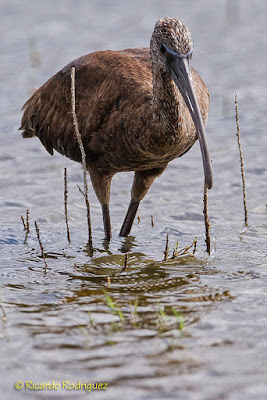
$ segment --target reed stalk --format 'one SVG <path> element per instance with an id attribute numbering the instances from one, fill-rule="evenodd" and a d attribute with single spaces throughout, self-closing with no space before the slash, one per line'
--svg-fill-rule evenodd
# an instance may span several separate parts
<path id="1" fill-rule="evenodd" d="M 179 252 L 178 251 L 178 247 L 179 243 L 177 240 L 174 248 L 172 257 L 173 259 L 178 256 Z"/>
<path id="2" fill-rule="evenodd" d="M 28 235 L 29 231 L 30 233 L 29 217 L 29 209 L 27 209 L 26 212 L 26 221 L 25 218 L 24 219 L 23 215 L 21 215 L 21 219 L 24 227 L 24 229 Z"/>
<path id="3" fill-rule="evenodd" d="M 194 243 L 193 249 L 193 253 L 192 251 L 193 255 L 196 253 L 197 243 L 197 238 L 194 238 L 194 240 L 193 245 Z"/>
<path id="4" fill-rule="evenodd" d="M 87 212 L 88 235 L 88 246 L 91 256 L 93 253 L 92 234 L 91 225 L 90 208 L 88 194 L 87 174 L 86 161 L 86 156 L 81 136 L 78 125 L 78 122 L 75 107 L 75 67 L 71 67 L 71 99 L 72 111 L 74 130 L 80 150 L 83 170 L 84 194 L 85 201 Z"/>
<path id="5" fill-rule="evenodd" d="M 167 233 L 166 238 L 166 242 L 164 254 L 164 261 L 167 261 L 169 253 L 169 237 Z"/>
<path id="6" fill-rule="evenodd" d="M 44 260 L 45 266 L 45 273 L 46 271 L 48 266 L 44 252 L 44 250 L 40 237 L 40 233 L 39 228 L 36 221 L 35 222 L 35 226 L 37 237 L 39 244 L 43 260 Z"/>
<path id="7" fill-rule="evenodd" d="M 124 265 L 120 272 L 118 273 L 121 273 L 125 271 L 125 270 L 128 266 L 128 261 L 129 257 L 128 256 L 128 252 L 126 252 L 125 256 Z"/>
<path id="8" fill-rule="evenodd" d="M 246 185 L 244 171 L 243 153 L 242 151 L 240 137 L 240 129 L 238 111 L 238 105 L 237 92 L 235 92 L 235 111 L 236 119 L 237 131 L 236 133 L 238 146 L 240 157 L 240 163 L 241 173 L 243 192 L 243 196 L 244 216 L 244 222 L 246 227 L 248 227 L 248 217 L 246 201 Z"/>
<path id="9" fill-rule="evenodd" d="M 70 244 L 71 240 L 70 237 L 70 233 L 68 221 L 68 210 L 67 206 L 68 198 L 67 178 L 67 169 L 65 166 L 64 171 L 64 205 L 65 217 L 67 233 L 67 238 Z"/>

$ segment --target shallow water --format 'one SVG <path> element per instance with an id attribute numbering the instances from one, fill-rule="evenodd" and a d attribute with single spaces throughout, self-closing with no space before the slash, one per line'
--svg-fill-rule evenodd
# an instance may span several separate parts
<path id="1" fill-rule="evenodd" d="M 0 203 L 1 217 L 0 238 L 1 258 L 0 281 L 1 294 L 0 325 L 0 385 L 3 398 L 88 398 L 86 389 L 14 390 L 15 381 L 56 382 L 108 382 L 108 388 L 88 393 L 93 398 L 115 399 L 122 396 L 127 399 L 266 399 L 267 352 L 266 347 L 267 240 L 266 183 L 267 179 L 266 92 L 265 74 L 266 69 L 267 5 L 264 1 L 228 1 L 215 2 L 210 0 L 184 1 L 109 2 L 105 1 L 15 1 L 1 0 L 1 94 Z M 131 173 L 115 175 L 112 186 L 111 211 L 113 238 L 108 249 L 103 241 L 101 209 L 90 186 L 90 198 L 95 254 L 91 259 L 86 249 L 87 236 L 86 215 L 83 199 L 76 184 L 82 185 L 81 167 L 59 155 L 50 156 L 37 139 L 23 140 L 17 131 L 21 116 L 20 109 L 32 89 L 39 86 L 51 75 L 77 56 L 96 50 L 147 46 L 156 19 L 167 15 L 181 18 L 192 30 L 195 51 L 192 63 L 203 77 L 210 91 L 211 103 L 207 132 L 214 173 L 214 188 L 209 193 L 209 208 L 212 230 L 212 253 L 209 258 L 205 251 L 205 235 L 203 219 L 203 175 L 198 143 L 187 155 L 170 163 L 165 173 L 154 183 L 139 209 L 140 223 L 135 221 L 130 238 L 122 239 L 117 236 L 128 205 L 132 177 Z M 234 91 L 238 91 L 239 117 L 246 178 L 249 228 L 245 229 L 243 218 L 242 190 L 236 132 L 234 101 Z M 163 263 L 165 244 L 167 232 L 171 254 L 178 239 L 180 249 L 189 245 L 197 237 L 197 250 L 194 256 L 185 255 Z M 63 205 L 63 168 L 68 167 L 70 245 L 67 241 Z M 38 223 L 48 265 L 46 274 L 34 228 L 35 219 Z M 30 232 L 26 240 L 20 216 L 30 210 Z M 108 306 L 104 288 L 123 314 L 123 320 Z M 128 267 L 123 271 L 125 252 L 129 254 Z M 29 51 L 37 63 L 35 68 L 30 61 Z M 172 309 L 179 313 L 177 321 Z M 154 227 L 150 226 L 153 214 Z"/>

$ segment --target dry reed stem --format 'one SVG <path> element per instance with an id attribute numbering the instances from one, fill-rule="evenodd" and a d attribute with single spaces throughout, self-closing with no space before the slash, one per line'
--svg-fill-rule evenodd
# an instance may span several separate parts
<path id="1" fill-rule="evenodd" d="M 125 255 L 124 266 L 121 270 L 120 273 L 124 272 L 125 270 L 128 266 L 128 260 L 129 256 L 128 258 L 128 252 L 126 252 Z"/>
<path id="2" fill-rule="evenodd" d="M 192 254 L 195 254 L 196 248 L 197 238 L 194 238 L 192 244 L 186 247 L 185 247 L 178 251 L 178 241 L 177 241 L 173 251 L 172 259 L 176 259 L 174 258 L 182 256 L 184 255 L 191 254 L 189 251 L 193 246 L 193 250 Z"/>
<path id="3" fill-rule="evenodd" d="M 179 244 L 177 240 L 176 243 L 176 244 L 173 251 L 173 255 L 172 258 L 175 259 L 173 258 L 177 257 L 178 253 L 178 246 Z"/>
<path id="4" fill-rule="evenodd" d="M 206 250 L 209 255 L 210 255 L 210 224 L 208 212 L 208 190 L 206 186 L 206 184 L 204 184 L 204 199 L 203 197 L 204 207 L 203 211 L 205 223 L 206 241 L 205 239 L 206 245 Z"/>
<path id="5" fill-rule="evenodd" d="M 194 255 L 196 251 L 197 240 L 196 236 L 193 241 L 190 245 L 185 247 L 180 250 L 178 250 L 178 241 L 176 241 L 176 242 L 171 259 L 173 260 L 177 257 L 179 257 L 185 255 L 192 254 Z M 164 253 L 165 257 L 164 256 L 164 261 L 166 261 L 168 260 L 169 250 L 169 244 L 168 239 L 167 237 L 166 244 L 166 248 Z M 192 247 L 193 249 L 192 253 L 189 252 L 189 251 Z"/>
<path id="6" fill-rule="evenodd" d="M 169 237 L 167 233 L 166 238 L 166 242 L 164 254 L 164 260 L 165 262 L 168 258 L 169 252 Z"/>
<path id="7" fill-rule="evenodd" d="M 24 229 L 28 235 L 29 231 L 30 233 L 29 217 L 29 209 L 27 209 L 26 212 L 26 222 L 23 216 L 21 214 L 21 218 L 24 228 Z"/>
<path id="8" fill-rule="evenodd" d="M 67 238 L 70 244 L 71 240 L 70 237 L 70 233 L 68 221 L 68 215 L 67 204 L 68 196 L 67 179 L 67 169 L 65 166 L 64 171 L 64 203 L 65 217 L 67 232 Z"/>
<path id="9" fill-rule="evenodd" d="M 151 226 L 154 227 L 154 224 L 153 215 L 151 215 Z"/>
<path id="10" fill-rule="evenodd" d="M 140 224 L 141 220 L 140 216 L 138 214 L 138 224 Z"/>
<path id="11" fill-rule="evenodd" d="M 81 153 L 83 171 L 84 191 L 84 195 L 87 211 L 88 235 L 88 247 L 92 256 L 93 251 L 92 236 L 91 223 L 90 212 L 90 208 L 88 196 L 88 187 L 86 175 L 87 174 L 86 163 L 86 156 L 81 136 L 78 126 L 78 122 L 75 109 L 75 69 L 73 66 L 71 69 L 71 96 L 72 112 L 74 129 L 75 133 Z"/>
<path id="12" fill-rule="evenodd" d="M 84 192 L 78 184 L 77 185 L 78 189 L 83 196 L 85 196 Z"/>
<path id="13" fill-rule="evenodd" d="M 194 245 L 193 250 L 192 254 L 193 252 L 193 256 L 196 252 L 197 244 L 197 238 L 194 239 Z"/>
<path id="14" fill-rule="evenodd" d="M 236 117 L 237 133 L 236 133 L 239 151 L 240 157 L 240 162 L 241 172 L 243 191 L 243 195 L 244 215 L 244 221 L 247 228 L 248 226 L 248 218 L 247 214 L 246 197 L 246 186 L 244 172 L 243 154 L 242 151 L 240 137 L 240 130 L 238 112 L 238 107 L 237 96 L 237 92 L 235 92 L 235 111 Z"/>
<path id="15" fill-rule="evenodd" d="M 27 230 L 27 228 L 25 220 L 23 216 L 24 215 L 21 215 L 21 219 L 24 227 L 24 230 Z"/>
<path id="16" fill-rule="evenodd" d="M 26 212 L 26 222 L 27 232 L 29 233 L 30 232 L 29 217 L 29 209 L 27 209 Z"/>
<path id="17" fill-rule="evenodd" d="M 189 250 L 193 247 L 193 252 L 191 253 L 195 254 L 196 248 L 197 239 L 195 237 L 191 245 L 188 246 L 180 250 L 177 255 L 179 256 L 187 254 L 190 254 Z"/>
<path id="18" fill-rule="evenodd" d="M 45 273 L 48 266 L 44 252 L 43 246 L 40 238 L 40 233 L 39 228 L 36 221 L 35 222 L 35 226 L 37 237 L 41 251 L 42 256 L 44 260 L 45 266 Z"/>

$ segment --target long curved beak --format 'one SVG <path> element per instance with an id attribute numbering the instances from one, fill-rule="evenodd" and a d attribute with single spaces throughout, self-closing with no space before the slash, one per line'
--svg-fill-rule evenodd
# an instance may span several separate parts
<path id="1" fill-rule="evenodd" d="M 189 54 L 185 55 L 181 55 L 173 51 L 164 44 L 162 46 L 162 51 L 165 57 L 166 64 L 170 71 L 171 75 L 183 98 L 189 110 L 195 126 L 200 145 L 202 156 L 205 178 L 205 184 L 209 190 L 211 189 L 213 184 L 212 177 L 212 172 L 211 165 L 203 120 L 194 89 L 193 84 L 189 63 Z"/>

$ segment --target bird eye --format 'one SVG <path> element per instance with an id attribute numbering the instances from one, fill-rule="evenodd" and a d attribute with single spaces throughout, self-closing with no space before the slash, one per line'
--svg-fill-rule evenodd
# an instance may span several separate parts
<path id="1" fill-rule="evenodd" d="M 167 53 L 166 52 L 166 48 L 164 44 L 161 44 L 160 49 L 163 54 Z"/>

